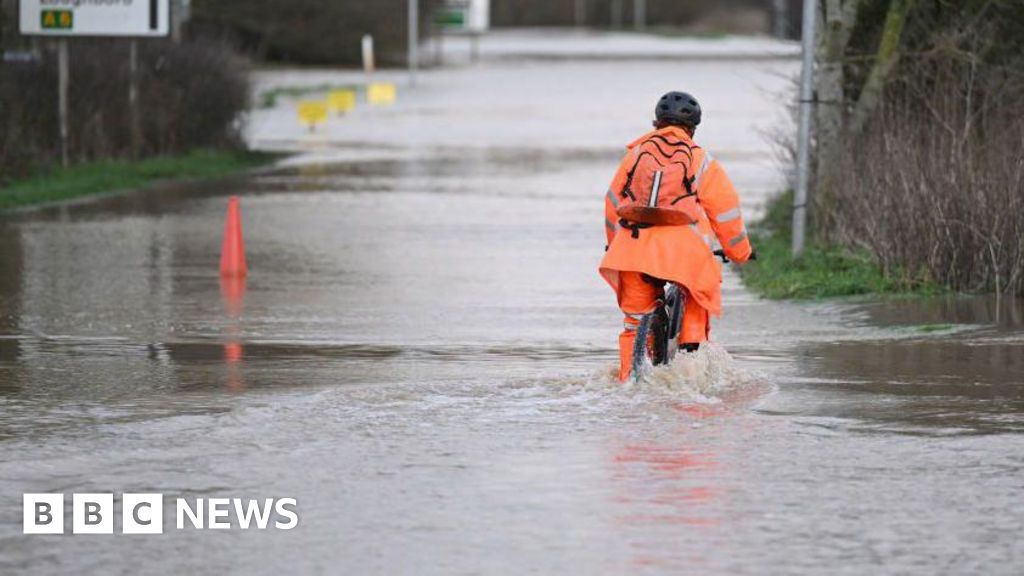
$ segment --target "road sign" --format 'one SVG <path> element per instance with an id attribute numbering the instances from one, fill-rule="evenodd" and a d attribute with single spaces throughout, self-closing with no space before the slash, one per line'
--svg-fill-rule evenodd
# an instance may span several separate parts
<path id="1" fill-rule="evenodd" d="M 335 90 L 328 93 L 328 104 L 331 109 L 339 114 L 343 114 L 351 111 L 356 107 L 357 101 L 357 95 L 355 90 L 347 89 Z"/>
<path id="2" fill-rule="evenodd" d="M 326 102 L 318 100 L 308 100 L 304 101 L 300 101 L 297 106 L 297 113 L 300 121 L 308 126 L 312 132 L 316 125 L 327 120 L 328 114 L 328 106 Z"/>
<path id="3" fill-rule="evenodd" d="M 437 9 L 434 16 L 436 24 L 449 31 L 457 31 L 479 33 L 486 31 L 490 24 L 490 0 L 445 0 Z"/>
<path id="4" fill-rule="evenodd" d="M 45 30 L 58 29 L 65 30 L 69 30 L 73 28 L 73 12 L 69 10 L 43 10 L 41 13 L 41 28 Z"/>
<path id="5" fill-rule="evenodd" d="M 372 83 L 367 86 L 367 101 L 373 105 L 386 105 L 393 104 L 396 99 L 396 86 L 391 83 L 378 82 L 380 83 Z"/>
<path id="6" fill-rule="evenodd" d="M 170 0 L 20 0 L 20 33 L 27 35 L 60 36 L 125 36 L 132 37 L 155 36 L 165 36 L 169 33 L 170 15 Z"/>
<path id="7" fill-rule="evenodd" d="M 479 48 L 480 36 L 490 28 L 490 6 L 491 0 L 442 0 L 434 5 L 433 21 L 439 32 L 434 43 L 436 53 L 435 58 L 438 63 L 443 63 L 444 51 L 442 45 L 442 39 L 445 34 L 460 35 L 467 35 L 470 39 L 470 61 L 476 63 L 479 58 Z"/>

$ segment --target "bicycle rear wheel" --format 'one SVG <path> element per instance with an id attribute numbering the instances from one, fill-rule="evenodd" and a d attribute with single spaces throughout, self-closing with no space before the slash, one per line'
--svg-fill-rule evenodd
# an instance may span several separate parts
<path id="1" fill-rule="evenodd" d="M 633 349 L 633 354 L 631 370 L 632 378 L 636 380 L 648 371 L 650 367 L 659 365 L 667 362 L 667 334 L 668 328 L 664 310 L 660 308 L 653 312 L 643 315 L 637 327 Z"/>

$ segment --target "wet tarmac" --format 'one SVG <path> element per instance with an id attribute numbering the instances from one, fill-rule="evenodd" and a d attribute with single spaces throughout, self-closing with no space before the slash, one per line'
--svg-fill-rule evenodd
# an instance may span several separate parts
<path id="1" fill-rule="evenodd" d="M 506 58 L 479 67 L 426 73 L 422 90 L 390 109 L 367 109 L 313 136 L 287 125 L 290 109 L 261 111 L 253 118 L 252 139 L 304 151 L 273 172 L 2 217 L 0 234 L 0 573 L 14 573 L 645 574 L 1019 574 L 1024 563 L 1024 391 L 1024 303 L 990 298 L 784 303 L 762 301 L 744 290 L 731 272 L 724 283 L 725 316 L 713 325 L 715 345 L 638 385 L 622 387 L 609 378 L 621 318 L 595 270 L 604 244 L 600 203 L 622 144 L 646 127 L 646 102 L 660 92 L 659 64 L 523 62 Z M 301 524 L 294 530 L 176 530 L 169 516 L 163 536 L 22 536 L 21 495 L 26 492 L 160 492 L 169 497 L 296 497 Z M 751 215 L 784 180 L 768 141 L 796 64 L 761 60 L 723 65 L 680 64 L 680 77 L 696 77 L 708 109 L 705 141 L 733 176 Z M 250 276 L 243 282 L 221 281 L 216 273 L 225 205 L 228 195 L 241 194 Z M 572 100 L 614 77 L 625 87 L 619 95 L 596 92 L 594 110 L 621 97 L 623 109 L 582 118 L 570 114 Z"/>

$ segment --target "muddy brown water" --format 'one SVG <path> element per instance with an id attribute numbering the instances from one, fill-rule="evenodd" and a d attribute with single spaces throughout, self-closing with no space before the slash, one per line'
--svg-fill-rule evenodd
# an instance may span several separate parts
<path id="1" fill-rule="evenodd" d="M 703 574 L 1019 574 L 1024 560 L 1024 305 L 983 298 L 782 303 L 759 300 L 728 273 L 724 284 L 725 316 L 714 324 L 715 345 L 638 385 L 622 387 L 610 379 L 620 318 L 595 269 L 604 247 L 600 200 L 617 155 L 613 147 L 444 146 L 392 149 L 365 144 L 359 161 L 309 161 L 275 172 L 3 217 L 0 232 L 0 573 L 327 573 L 354 574 L 688 573 Z M 21 495 L 27 492 L 162 492 L 168 497 L 296 497 L 301 522 L 295 530 L 176 530 L 169 506 L 163 536 L 22 536 Z M 226 198 L 240 193 L 251 274 L 243 284 L 219 281 L 216 268 Z M 756 151 L 763 144 L 717 150 L 743 190 L 768 189 Z M 571 73 L 563 64 L 545 73 Z"/>
<path id="2" fill-rule="evenodd" d="M 540 214 L 519 202 L 526 180 L 559 178 L 604 159 L 584 158 L 575 166 L 536 164 L 516 174 L 503 161 L 478 177 L 502 181 L 507 170 L 518 185 L 480 195 L 471 181 L 450 188 L 444 168 L 426 158 L 420 166 L 325 166 L 179 190 L 159 197 L 133 195 L 7 218 L 0 233 L 0 379 L 3 515 L 0 556 L 5 572 L 56 572 L 133 565 L 153 574 L 169 568 L 247 572 L 294 570 L 353 573 L 662 572 L 738 573 L 904 572 L 1014 573 L 1021 554 L 1021 473 L 1024 468 L 1024 325 L 1020 303 L 975 299 L 799 304 L 760 302 L 727 277 L 727 315 L 716 327 L 717 348 L 695 364 L 636 387 L 621 388 L 608 378 L 618 321 L 605 288 L 594 280 L 596 225 L 573 210 L 584 194 L 567 197 Z M 302 525 L 289 533 L 170 531 L 158 538 L 21 536 L 20 495 L 24 492 L 155 491 L 170 495 L 298 498 Z M 241 191 L 252 273 L 243 287 L 222 285 L 215 271 L 225 193 Z M 457 225 L 449 221 L 448 203 L 465 208 Z"/>

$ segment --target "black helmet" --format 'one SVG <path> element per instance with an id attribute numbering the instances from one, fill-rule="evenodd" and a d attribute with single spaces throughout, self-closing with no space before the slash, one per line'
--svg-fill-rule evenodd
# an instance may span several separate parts
<path id="1" fill-rule="evenodd" d="M 656 119 L 669 124 L 683 125 L 692 129 L 699 125 L 701 120 L 701 109 L 699 104 L 693 96 L 687 93 L 672 91 L 661 97 L 655 109 Z"/>

